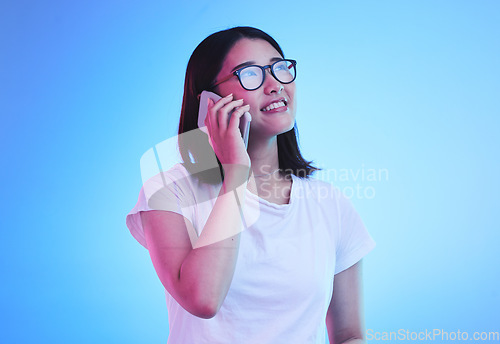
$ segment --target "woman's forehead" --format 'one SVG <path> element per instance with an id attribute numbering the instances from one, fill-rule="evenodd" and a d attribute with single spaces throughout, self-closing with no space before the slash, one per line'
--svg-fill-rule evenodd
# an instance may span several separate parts
<path id="1" fill-rule="evenodd" d="M 260 39 L 253 39 L 243 38 L 237 41 L 227 54 L 223 64 L 223 70 L 228 69 L 229 71 L 240 64 L 251 61 L 256 64 L 269 64 L 273 59 L 282 57 L 277 50 L 267 41 Z"/>

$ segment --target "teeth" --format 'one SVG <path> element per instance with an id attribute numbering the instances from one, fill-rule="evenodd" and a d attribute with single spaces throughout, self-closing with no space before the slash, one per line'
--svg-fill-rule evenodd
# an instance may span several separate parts
<path id="1" fill-rule="evenodd" d="M 276 108 L 281 107 L 282 107 L 286 106 L 284 102 L 285 101 L 280 101 L 273 103 L 261 110 L 264 111 L 269 111 Z"/>

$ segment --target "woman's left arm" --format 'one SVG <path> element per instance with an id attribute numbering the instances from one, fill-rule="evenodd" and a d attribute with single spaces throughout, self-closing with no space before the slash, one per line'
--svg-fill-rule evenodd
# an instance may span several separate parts
<path id="1" fill-rule="evenodd" d="M 362 273 L 361 260 L 359 262 L 345 270 L 335 275 L 334 280 L 333 296 L 328 309 L 326 318 L 326 322 L 330 344 L 347 343 L 365 343 L 364 336 L 364 319 L 362 303 Z"/>

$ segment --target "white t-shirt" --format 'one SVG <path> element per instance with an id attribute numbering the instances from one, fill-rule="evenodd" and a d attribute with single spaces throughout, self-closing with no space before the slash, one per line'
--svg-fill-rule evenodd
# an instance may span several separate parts
<path id="1" fill-rule="evenodd" d="M 170 332 L 168 344 L 208 344 L 221 343 L 256 344 L 325 343 L 326 335 L 325 318 L 332 296 L 334 275 L 353 265 L 374 248 L 375 244 L 349 200 L 336 188 L 329 184 L 312 178 L 304 179 L 293 176 L 289 204 L 279 205 L 264 200 L 247 190 L 245 216 L 247 227 L 242 231 L 237 263 L 231 286 L 219 312 L 212 319 L 202 319 L 187 312 L 166 292 Z M 126 222 L 131 233 L 141 245 L 147 248 L 139 212 L 155 209 L 169 210 L 181 214 L 191 221 L 197 233 L 190 233 L 191 237 L 199 235 L 209 215 L 220 189 L 220 185 L 205 184 L 190 176 L 184 167 L 178 164 L 156 180 L 156 186 L 143 187 L 136 205 L 127 217 Z"/>

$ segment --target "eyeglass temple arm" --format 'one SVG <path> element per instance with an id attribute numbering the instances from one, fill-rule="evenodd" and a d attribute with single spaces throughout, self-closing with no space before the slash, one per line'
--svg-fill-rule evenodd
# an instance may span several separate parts
<path id="1" fill-rule="evenodd" d="M 232 73 L 226 77 L 225 77 L 214 84 L 213 83 L 212 88 L 230 79 L 234 76 L 237 75 L 235 70 L 235 72 Z"/>

